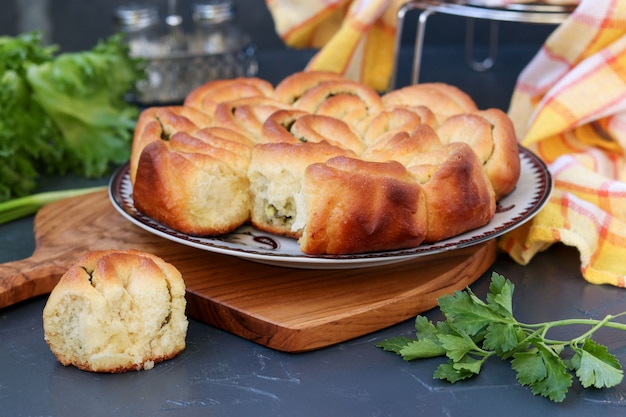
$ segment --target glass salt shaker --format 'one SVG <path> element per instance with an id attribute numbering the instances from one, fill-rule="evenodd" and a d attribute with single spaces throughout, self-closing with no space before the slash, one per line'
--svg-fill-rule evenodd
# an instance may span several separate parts
<path id="1" fill-rule="evenodd" d="M 167 54 L 163 43 L 164 29 L 160 21 L 158 8 L 152 5 L 130 4 L 117 7 L 114 14 L 114 21 L 117 31 L 123 32 L 130 49 L 130 55 L 136 57 L 150 57 L 161 56 Z"/>
<path id="2" fill-rule="evenodd" d="M 204 80 L 223 79 L 255 76 L 258 70 L 258 64 L 256 58 L 256 48 L 248 34 L 236 25 L 236 9 L 233 0 L 199 0 L 192 7 L 192 17 L 194 30 L 192 47 L 194 52 L 203 56 L 203 74 Z"/>

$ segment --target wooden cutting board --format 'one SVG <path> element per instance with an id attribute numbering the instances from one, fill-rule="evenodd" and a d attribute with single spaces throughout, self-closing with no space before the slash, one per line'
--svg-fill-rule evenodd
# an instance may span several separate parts
<path id="1" fill-rule="evenodd" d="M 186 246 L 156 236 L 130 223 L 114 210 L 105 190 L 52 203 L 39 211 L 34 222 L 36 249 L 29 258 L 0 265 L 0 309 L 38 295 L 50 293 L 63 273 L 85 252 L 103 249 L 137 249 L 155 254 L 176 266 L 181 272 L 187 285 L 188 316 L 274 349 L 290 352 L 308 351 L 345 341 L 401 322 L 436 306 L 438 297 L 464 288 L 483 274 L 494 262 L 496 254 L 495 240 L 467 248 L 390 265 L 355 269 L 325 270 L 296 269 L 261 264 Z"/>

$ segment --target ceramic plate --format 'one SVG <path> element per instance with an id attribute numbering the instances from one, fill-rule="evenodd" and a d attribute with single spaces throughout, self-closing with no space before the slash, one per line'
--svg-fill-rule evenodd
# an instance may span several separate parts
<path id="1" fill-rule="evenodd" d="M 546 204 L 552 189 L 552 178 L 544 163 L 528 150 L 520 147 L 521 175 L 515 190 L 499 202 L 494 218 L 485 226 L 439 242 L 401 250 L 337 256 L 313 256 L 302 253 L 296 240 L 262 232 L 248 225 L 243 226 L 231 233 L 222 236 L 205 238 L 192 236 L 173 230 L 138 212 L 134 206 L 128 164 L 121 167 L 112 177 L 109 186 L 109 196 L 115 208 L 129 221 L 150 232 L 166 239 L 190 246 L 257 262 L 288 267 L 314 269 L 340 269 L 370 267 L 399 262 L 478 244 L 497 237 L 519 226 L 532 218 Z"/>

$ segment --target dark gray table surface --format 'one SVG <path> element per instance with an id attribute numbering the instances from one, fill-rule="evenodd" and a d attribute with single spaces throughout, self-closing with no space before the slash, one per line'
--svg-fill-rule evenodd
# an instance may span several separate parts
<path id="1" fill-rule="evenodd" d="M 290 354 L 272 350 L 191 319 L 185 350 L 175 359 L 157 365 L 153 370 L 115 375 L 87 373 L 58 363 L 43 340 L 42 311 L 47 298 L 43 296 L 0 310 L 0 416 L 135 416 L 253 416 L 257 417 L 356 416 L 617 416 L 626 414 L 626 382 L 614 388 L 602 390 L 584 389 L 575 381 L 564 403 L 557 404 L 531 394 L 528 389 L 518 384 L 508 363 L 489 359 L 479 377 L 453 385 L 433 379 L 433 372 L 443 359 L 406 362 L 398 357 L 375 347 L 375 343 L 389 337 L 413 334 L 413 320 L 340 344 L 308 353 Z M 514 312 L 520 321 L 532 322 L 579 317 L 600 318 L 626 309 L 626 294 L 623 289 L 588 284 L 581 276 L 579 256 L 575 249 L 557 245 L 537 256 L 526 266 L 517 265 L 506 255 L 500 255 L 494 265 L 470 287 L 482 298 L 486 294 L 492 270 L 502 274 L 515 283 Z M 495 67 L 487 73 L 472 73 L 463 62 L 462 50 L 440 48 L 424 52 L 423 81 L 447 81 L 470 92 L 481 107 L 506 107 L 518 72 L 534 53 L 533 49 L 509 47 L 502 49 Z M 29 257 L 34 248 L 31 217 L 0 226 L 0 263 Z M 265 51 L 261 55 L 261 76 L 273 82 L 303 67 L 310 54 Z M 595 339 L 606 346 L 622 363 L 626 363 L 626 335 L 614 330 L 601 330 Z M 106 178 L 92 181 L 68 177 L 45 179 L 41 189 L 55 189 L 106 183 Z M 432 321 L 443 318 L 437 308 L 425 313 Z M 559 336 L 570 337 L 578 334 L 571 329 L 562 329 Z"/>

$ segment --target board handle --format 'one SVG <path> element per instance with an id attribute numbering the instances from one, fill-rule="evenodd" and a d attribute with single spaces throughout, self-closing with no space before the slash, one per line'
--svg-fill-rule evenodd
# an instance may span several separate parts
<path id="1" fill-rule="evenodd" d="M 56 285 L 61 277 L 67 270 L 67 265 L 63 263 L 47 260 L 44 262 L 39 260 L 34 256 L 22 260 L 14 261 L 0 265 L 0 308 L 4 308 L 33 297 L 49 293 Z"/>

